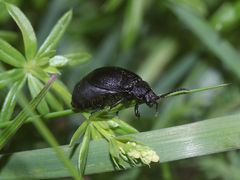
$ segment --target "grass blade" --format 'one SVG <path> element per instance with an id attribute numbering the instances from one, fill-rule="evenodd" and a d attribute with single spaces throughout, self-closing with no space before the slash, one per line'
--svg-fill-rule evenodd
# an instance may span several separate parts
<path id="1" fill-rule="evenodd" d="M 23 55 L 17 50 L 7 42 L 2 39 L 0 39 L 0 60 L 5 63 L 11 65 L 15 67 L 23 67 L 23 65 L 24 65 L 26 61 Z"/>
<path id="2" fill-rule="evenodd" d="M 127 2 L 128 4 L 127 8 L 126 9 L 124 20 L 123 31 L 123 47 L 126 48 L 130 47 L 137 37 L 138 33 L 139 32 L 141 28 L 145 5 L 146 5 L 146 1 L 142 0 L 131 0 Z"/>
<path id="3" fill-rule="evenodd" d="M 31 24 L 27 18 L 19 8 L 12 4 L 6 3 L 5 2 L 8 12 L 14 20 L 20 29 L 22 33 L 24 43 L 25 53 L 27 60 L 32 60 L 36 52 L 37 46 L 37 41 L 36 36 L 34 32 L 33 28 Z"/>
<path id="4" fill-rule="evenodd" d="M 208 23 L 189 8 L 185 6 L 181 5 L 177 3 L 171 3 L 170 7 L 177 17 L 179 17 L 181 21 L 186 24 L 186 25 L 202 42 L 204 44 L 223 62 L 226 66 L 227 67 L 239 77 L 240 77 L 240 73 L 239 69 L 240 65 L 239 59 L 240 59 L 239 53 L 234 49 L 230 43 L 220 37 L 219 35 Z"/>
<path id="5" fill-rule="evenodd" d="M 203 88 L 201 88 L 189 90 L 185 89 L 170 93 L 167 93 L 167 95 L 162 94 L 158 95 L 161 96 L 159 97 L 164 96 L 164 98 L 166 97 L 170 97 L 179 95 L 186 94 L 194 93 L 204 91 L 211 90 L 227 86 L 231 85 L 229 84 L 221 84 L 219 85 L 214 86 Z"/>

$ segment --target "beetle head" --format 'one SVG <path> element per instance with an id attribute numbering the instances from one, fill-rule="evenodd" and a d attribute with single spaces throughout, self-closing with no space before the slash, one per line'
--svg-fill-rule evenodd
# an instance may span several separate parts
<path id="1" fill-rule="evenodd" d="M 147 105 L 151 107 L 152 106 L 155 104 L 157 104 L 157 101 L 158 97 L 153 91 L 148 84 L 144 81 L 139 81 L 134 87 L 131 92 L 136 98 L 137 99 L 140 101 L 144 101 Z"/>

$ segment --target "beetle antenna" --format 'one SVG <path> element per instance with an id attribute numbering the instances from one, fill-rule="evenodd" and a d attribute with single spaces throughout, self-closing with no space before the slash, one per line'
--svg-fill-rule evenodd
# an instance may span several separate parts
<path id="1" fill-rule="evenodd" d="M 185 94 L 189 91 L 188 89 L 184 88 L 178 88 L 176 89 L 175 89 L 166 93 L 159 95 L 158 98 L 163 98 L 167 97 L 171 95 L 174 95 L 176 92 L 176 95 Z"/>

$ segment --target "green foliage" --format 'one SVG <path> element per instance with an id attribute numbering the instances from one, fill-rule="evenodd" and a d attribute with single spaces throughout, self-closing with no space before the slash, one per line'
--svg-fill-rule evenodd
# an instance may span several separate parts
<path id="1" fill-rule="evenodd" d="M 26 16 L 22 13 L 20 9 L 14 5 L 6 3 L 5 2 L 7 10 L 16 23 L 21 31 L 24 40 L 25 56 L 23 55 L 6 41 L 0 38 L 0 45 L 1 49 L 0 54 L 0 60 L 5 63 L 14 67 L 12 69 L 7 71 L 0 74 L 1 79 L 0 83 L 0 87 L 3 88 L 9 86 L 9 84 L 15 82 L 15 81 L 22 82 L 21 86 L 14 85 L 7 96 L 12 98 L 6 98 L 4 103 L 4 107 L 2 110 L 3 115 L 1 115 L 4 121 L 10 120 L 13 110 L 17 101 L 17 94 L 24 86 L 26 80 L 32 97 L 35 97 L 40 91 L 49 77 L 49 74 L 54 73 L 59 73 L 59 67 L 51 66 L 52 64 L 50 62 L 52 57 L 54 57 L 56 51 L 55 48 L 66 29 L 71 19 L 72 15 L 71 11 L 67 12 L 57 23 L 52 30 L 47 38 L 37 52 L 37 40 L 33 28 L 30 23 Z M 51 108 L 55 110 L 62 110 L 63 108 L 61 104 L 64 102 L 69 106 L 70 94 L 64 84 L 59 81 L 57 81 L 53 89 L 55 93 L 49 92 L 45 100 L 42 101 L 38 107 L 39 113 L 45 114 L 49 112 Z M 85 62 L 89 57 L 88 53 L 76 53 L 73 55 L 66 55 L 68 62 L 64 64 L 64 66 L 72 64 L 77 65 Z M 10 110 L 6 111 L 10 102 L 12 106 Z M 56 92 L 61 95 L 56 96 Z M 16 91 L 17 86 L 18 90 Z M 76 57 L 78 58 L 76 61 Z M 62 96 L 64 93 L 64 97 Z"/>
<path id="2" fill-rule="evenodd" d="M 40 134 L 52 149 L 46 149 L 16 153 L 10 156 L 4 156 L 0 162 L 1 169 L 0 178 L 36 178 L 40 179 L 69 177 L 80 178 L 76 168 L 80 158 L 86 162 L 86 166 L 79 165 L 84 169 L 86 174 L 101 173 L 100 175 L 91 175 L 90 179 L 134 179 L 158 177 L 162 179 L 183 179 L 188 175 L 189 179 L 239 179 L 239 172 L 238 151 L 229 152 L 191 159 L 191 157 L 232 150 L 239 147 L 238 138 L 239 120 L 238 116 L 225 116 L 239 113 L 239 61 L 239 6 L 239 0 L 231 2 L 225 0 L 221 1 L 182 0 L 160 1 L 138 1 L 106 0 L 101 3 L 96 1 L 32 1 L 9 0 L 7 5 L 1 0 L 0 7 L 0 24 L 2 28 L 0 32 L 0 96 L 1 104 L 0 123 L 1 133 L 14 124 L 19 112 L 26 106 L 22 101 L 26 95 L 28 99 L 33 99 L 48 81 L 51 74 L 59 74 L 62 80 L 57 79 L 38 107 L 38 112 L 28 111 L 28 115 L 25 119 L 23 129 L 3 151 L 12 152 L 24 149 L 41 148 L 47 145 L 40 139 L 36 138 L 35 132 Z M 140 109 L 141 119 L 136 121 L 131 108 L 122 107 L 118 117 L 113 117 L 107 113 L 99 112 L 91 116 L 98 119 L 84 128 L 77 124 L 89 118 L 89 114 L 69 116 L 76 113 L 70 109 L 71 95 L 69 91 L 82 76 L 97 67 L 106 65 L 117 66 L 122 66 L 137 73 L 145 80 L 150 83 L 154 91 L 160 93 L 180 87 L 185 87 L 190 89 L 198 87 L 208 87 L 216 84 L 231 83 L 231 86 L 217 90 L 160 100 L 158 116 L 154 116 L 154 110 L 147 108 L 143 104 Z M 120 152 L 118 146 L 122 143 L 115 139 L 108 144 L 101 140 L 106 132 L 110 135 L 136 133 L 136 129 L 149 132 L 138 134 L 135 140 L 141 141 L 155 150 L 160 157 L 160 162 L 190 158 L 183 161 L 178 161 L 158 165 L 153 164 L 150 168 L 136 168 L 120 173 L 102 173 L 115 170 L 114 163 L 109 156 L 109 152 L 119 160 L 119 156 L 126 157 L 126 153 Z M 62 144 L 68 144 L 73 133 L 72 145 L 81 142 L 86 127 L 90 128 L 85 143 L 92 139 L 96 141 L 84 144 L 89 153 L 82 151 L 80 156 L 77 148 L 72 158 L 74 165 L 69 161 L 68 156 L 71 151 L 68 147 L 59 148 L 58 141 Z M 81 66 L 77 66 L 86 62 L 91 56 L 84 51 L 91 52 L 93 61 Z M 190 124 L 193 122 L 208 119 L 213 117 L 220 117 L 216 119 Z M 59 19 L 62 13 L 69 9 L 73 9 L 65 14 Z M 32 123 L 37 132 L 32 129 L 27 124 Z M 80 126 L 76 134 L 72 132 Z M 154 131 L 149 130 L 163 128 L 165 129 Z M 97 117 L 102 113 L 102 119 Z M 42 121 L 48 124 L 48 129 Z M 129 169 L 129 164 L 123 165 Z M 18 29 L 23 36 L 19 36 Z M 188 124 L 183 126 L 176 125 Z"/>

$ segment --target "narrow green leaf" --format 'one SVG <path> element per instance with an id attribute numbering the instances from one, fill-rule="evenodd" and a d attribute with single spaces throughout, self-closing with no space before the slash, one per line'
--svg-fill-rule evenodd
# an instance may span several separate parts
<path id="1" fill-rule="evenodd" d="M 132 134 L 136 133 L 140 132 L 139 131 L 127 123 L 118 118 L 116 118 L 112 119 L 112 120 L 119 124 L 119 128 L 120 128 L 127 132 Z"/>
<path id="2" fill-rule="evenodd" d="M 71 20 L 72 16 L 72 11 L 67 11 L 69 12 L 65 13 L 53 28 L 52 30 L 44 42 L 39 49 L 38 53 L 37 51 L 37 55 L 38 57 L 42 57 L 44 56 L 55 48 L 59 41 L 63 35 L 68 25 Z"/>
<path id="3" fill-rule="evenodd" d="M 102 136 L 92 124 L 90 125 L 91 129 L 91 138 L 94 140 L 102 139 L 103 137 Z"/>
<path id="4" fill-rule="evenodd" d="M 13 85 L 10 89 L 5 99 L 1 110 L 0 119 L 1 123 L 3 121 L 9 121 L 11 117 L 16 104 L 17 98 L 19 92 L 22 88 L 26 80 L 26 78 L 23 78 L 23 79 L 16 82 Z"/>
<path id="5" fill-rule="evenodd" d="M 200 17 L 193 11 L 189 8 L 180 4 L 176 3 L 173 3 L 169 6 L 172 10 L 180 20 L 184 22 L 189 29 L 202 41 L 202 43 L 206 45 L 210 51 L 212 51 L 218 58 L 221 62 L 225 64 L 227 68 L 228 68 L 233 72 L 239 77 L 240 77 L 240 73 L 239 69 L 240 65 L 240 60 L 239 62 L 240 57 L 239 54 L 229 42 L 221 38 L 217 32 L 209 25 L 207 21 Z"/>
<path id="6" fill-rule="evenodd" d="M 57 80 L 53 85 L 52 89 L 59 95 L 59 98 L 60 96 L 62 100 L 63 99 L 67 106 L 68 105 L 70 108 L 71 96 L 71 95 L 68 89 L 67 88 L 61 81 Z"/>
<path id="7" fill-rule="evenodd" d="M 23 67 L 26 61 L 23 55 L 17 50 L 7 42 L 5 40 L 1 39 L 0 40 L 0 61 L 1 61 L 7 64 L 11 65 L 15 67 Z"/>
<path id="8" fill-rule="evenodd" d="M 56 76 L 53 76 L 44 87 L 36 97 L 28 104 L 26 102 L 28 101 L 25 99 L 21 99 L 26 103 L 19 103 L 22 104 L 24 108 L 25 107 L 17 116 L 14 120 L 14 122 L 12 123 L 1 132 L 0 141 L 0 151 L 9 140 L 24 123 L 28 118 L 29 114 L 29 109 L 33 111 L 45 96 L 51 85 L 55 80 Z"/>
<path id="9" fill-rule="evenodd" d="M 65 57 L 60 55 L 57 55 L 53 57 L 49 60 L 49 63 L 50 67 L 62 67 L 66 65 L 67 63 L 68 65 L 69 59 Z"/>
<path id="10" fill-rule="evenodd" d="M 104 10 L 107 12 L 114 12 L 123 2 L 123 0 L 109 0 L 104 2 L 106 3 L 103 5 Z"/>
<path id="11" fill-rule="evenodd" d="M 137 75 L 138 74 L 146 81 L 151 84 L 151 83 L 155 82 L 166 68 L 166 67 L 169 63 L 174 57 L 177 51 L 177 43 L 174 39 L 170 38 L 161 38 L 163 39 L 159 39 L 159 42 L 155 44 L 153 48 L 151 50 L 149 57 L 147 57 L 146 61 L 144 61 L 138 69 Z"/>
<path id="12" fill-rule="evenodd" d="M 37 41 L 35 33 L 31 24 L 27 18 L 24 14 L 19 8 L 12 4 L 6 3 L 6 6 L 9 13 L 16 23 L 20 29 L 23 37 L 25 51 L 25 55 L 28 60 L 32 60 L 32 59 L 35 55 L 37 47 Z"/>
<path id="13" fill-rule="evenodd" d="M 81 144 L 81 147 L 79 152 L 79 156 L 78 167 L 80 171 L 81 175 L 83 175 L 85 170 L 87 160 L 88 156 L 89 145 L 90 141 L 90 130 L 89 126 L 88 126 L 84 135 L 83 140 Z"/>
<path id="14" fill-rule="evenodd" d="M 73 146 L 81 137 L 86 131 L 87 127 L 88 127 L 89 123 L 88 121 L 84 121 L 75 132 L 72 137 L 69 145 L 70 147 L 74 147 Z"/>
<path id="15" fill-rule="evenodd" d="M 69 63 L 67 63 L 71 66 L 74 66 L 82 64 L 89 60 L 91 57 L 91 55 L 90 54 L 85 52 L 80 52 L 82 53 L 76 53 L 68 54 L 64 55 L 65 57 L 69 59 Z"/>
<path id="16" fill-rule="evenodd" d="M 227 86 L 231 85 L 229 84 L 221 84 L 219 85 L 214 86 L 203 88 L 201 88 L 189 90 L 185 89 L 178 91 L 170 93 L 163 94 L 159 95 L 161 97 L 162 95 L 165 99 L 165 97 L 170 97 L 179 95 L 186 94 L 194 93 L 208 90 L 211 90 Z"/>
<path id="17" fill-rule="evenodd" d="M 23 70 L 21 69 L 14 69 L 0 73 L 0 89 L 18 80 L 23 78 L 24 74 Z"/>
<path id="18" fill-rule="evenodd" d="M 65 84 L 60 81 L 60 80 L 58 80 L 53 84 L 52 89 L 58 96 L 59 98 L 63 100 L 66 105 L 68 105 L 68 107 L 72 107 L 70 105 L 71 99 L 71 95 L 68 89 L 65 85 Z M 41 80 L 41 81 L 46 82 L 48 78 L 48 74 L 44 71 L 42 69 L 36 68 L 36 71 L 32 72 L 34 76 Z"/>
<path id="19" fill-rule="evenodd" d="M 32 97 L 34 97 L 40 92 L 44 85 L 36 78 L 30 74 L 28 74 L 28 86 Z M 50 111 L 49 110 L 48 104 L 47 104 L 45 99 L 43 99 L 39 104 L 37 110 L 38 108 L 38 111 L 42 114 L 46 114 Z"/>

